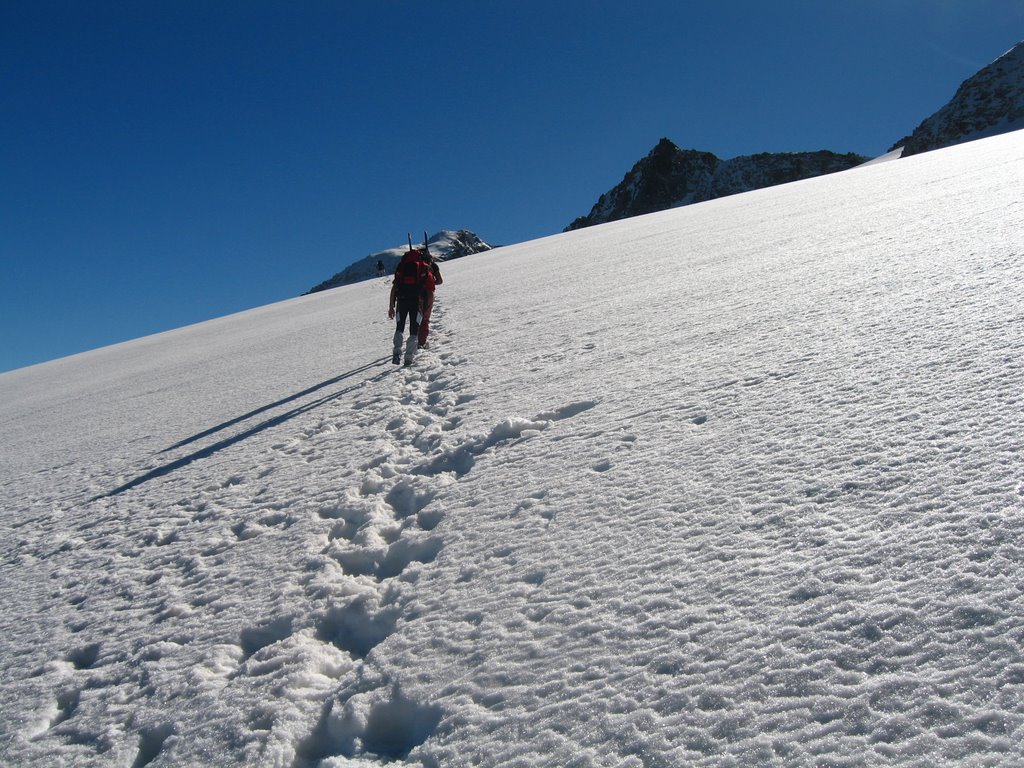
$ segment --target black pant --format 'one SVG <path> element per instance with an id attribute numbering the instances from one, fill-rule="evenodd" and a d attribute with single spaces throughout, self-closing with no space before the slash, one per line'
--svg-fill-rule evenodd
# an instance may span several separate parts
<path id="1" fill-rule="evenodd" d="M 396 316 L 397 324 L 396 328 L 398 332 L 404 332 L 406 317 L 408 317 L 410 334 L 414 336 L 418 334 L 419 328 L 419 313 L 420 303 L 419 294 L 409 296 L 407 295 L 398 295 L 396 302 Z"/>

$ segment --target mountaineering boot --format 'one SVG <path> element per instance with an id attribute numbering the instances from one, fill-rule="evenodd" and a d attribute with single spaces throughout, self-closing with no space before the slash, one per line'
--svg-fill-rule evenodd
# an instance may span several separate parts
<path id="1" fill-rule="evenodd" d="M 405 345 L 405 352 L 404 365 L 408 366 L 412 365 L 414 358 L 418 342 L 417 336 L 411 333 Z"/>
<path id="2" fill-rule="evenodd" d="M 393 339 L 393 350 L 392 363 L 396 365 L 399 364 L 402 350 L 402 332 L 396 330 Z"/>

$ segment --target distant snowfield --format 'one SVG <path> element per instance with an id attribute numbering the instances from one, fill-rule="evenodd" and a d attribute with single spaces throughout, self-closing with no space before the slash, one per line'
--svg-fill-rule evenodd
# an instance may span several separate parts
<path id="1" fill-rule="evenodd" d="M 1020 132 L 932 153 L 547 238 L 451 262 L 438 295 L 433 345 L 410 370 L 390 366 L 386 282 L 373 280 L 0 376 L 0 763 L 15 766 L 365 766 L 388 761 L 423 766 L 734 766 L 1021 765 L 1024 736 L 1024 139 Z"/>

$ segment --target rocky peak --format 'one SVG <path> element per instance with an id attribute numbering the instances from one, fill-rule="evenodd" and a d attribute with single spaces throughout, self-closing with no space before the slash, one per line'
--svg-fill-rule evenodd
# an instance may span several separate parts
<path id="1" fill-rule="evenodd" d="M 920 124 L 911 135 L 894 144 L 892 150 L 903 147 L 902 157 L 1024 128 L 1024 41 L 962 83 L 951 101 Z"/>
<path id="2" fill-rule="evenodd" d="M 465 229 L 454 231 L 443 231 L 433 236 L 429 241 L 431 251 L 437 261 L 446 261 L 490 250 L 494 247 L 485 242 L 474 233 Z"/>
<path id="3" fill-rule="evenodd" d="M 567 227 L 566 231 L 704 201 L 728 195 L 848 169 L 864 162 L 869 158 L 851 153 L 842 155 L 826 151 L 802 153 L 765 153 L 723 160 L 708 152 L 681 149 L 667 138 L 662 138 L 647 156 L 635 164 L 618 185 L 601 196 L 588 215 L 577 218 Z"/>

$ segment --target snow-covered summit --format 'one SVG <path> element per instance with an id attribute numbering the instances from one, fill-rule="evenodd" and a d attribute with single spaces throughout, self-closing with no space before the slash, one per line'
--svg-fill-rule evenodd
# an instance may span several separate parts
<path id="1" fill-rule="evenodd" d="M 904 157 L 935 149 L 1024 128 L 1024 41 L 1013 48 L 961 84 L 951 101 L 921 123 L 911 135 L 894 144 L 892 150 L 902 146 Z"/>
<path id="2" fill-rule="evenodd" d="M 379 276 L 378 261 L 382 262 L 386 274 L 390 275 L 408 248 L 407 244 L 375 253 L 355 262 L 334 276 L 310 289 L 309 294 L 373 278 Z M 428 243 L 432 256 L 438 261 L 446 261 L 490 250 L 494 247 L 483 241 L 475 233 L 464 230 L 443 230 L 428 238 Z"/>
<path id="3" fill-rule="evenodd" d="M 571 232 L 448 263 L 436 300 L 431 346 L 409 370 L 391 366 L 386 283 L 366 281 L 0 376 L 0 765 L 27 768 L 201 766 L 275 768 L 369 768 L 373 766 L 553 768 L 907 766 L 1017 766 L 1024 751 L 1024 588 L 1024 133 L 1018 132 L 909 158 Z"/>

